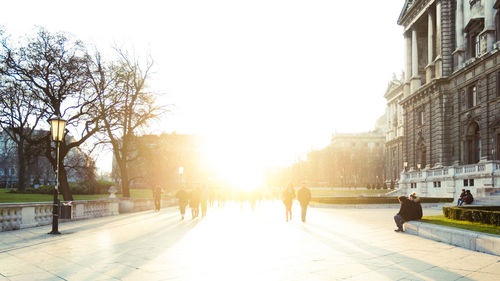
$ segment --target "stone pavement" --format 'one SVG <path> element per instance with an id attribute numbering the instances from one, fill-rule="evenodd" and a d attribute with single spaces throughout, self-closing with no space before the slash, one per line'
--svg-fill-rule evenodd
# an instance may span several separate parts
<path id="1" fill-rule="evenodd" d="M 393 216 L 397 209 L 336 209 L 314 208 L 309 209 L 307 224 L 300 222 L 300 210 L 296 201 L 294 207 L 294 217 L 292 222 L 284 222 L 285 210 L 280 201 L 259 204 L 253 212 L 247 205 L 234 204 L 223 209 L 210 208 L 206 218 L 191 220 L 190 216 L 182 222 L 176 208 L 167 208 L 158 213 L 150 211 L 83 221 L 69 222 L 60 225 L 61 236 L 49 236 L 50 226 L 0 233 L 0 280 L 312 280 L 500 280 L 500 257 L 472 251 L 406 234 L 394 232 Z M 424 209 L 424 215 L 440 214 L 440 210 Z"/>

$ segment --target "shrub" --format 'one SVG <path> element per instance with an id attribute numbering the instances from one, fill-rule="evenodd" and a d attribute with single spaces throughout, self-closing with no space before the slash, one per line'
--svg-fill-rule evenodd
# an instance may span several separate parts
<path id="1" fill-rule="evenodd" d="M 115 184 L 111 181 L 102 180 L 98 180 L 95 187 L 94 192 L 98 194 L 104 194 L 108 193 L 108 189 L 113 185 Z"/>
<path id="2" fill-rule="evenodd" d="M 500 212 L 498 206 L 494 206 L 489 208 L 488 206 L 478 206 L 477 209 L 474 207 L 443 207 L 443 212 L 444 216 L 450 219 L 467 221 L 493 225 L 500 226 Z"/>

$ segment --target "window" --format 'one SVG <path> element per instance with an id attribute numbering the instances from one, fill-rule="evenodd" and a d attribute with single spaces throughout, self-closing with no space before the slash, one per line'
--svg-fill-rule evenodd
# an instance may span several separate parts
<path id="1" fill-rule="evenodd" d="M 467 101 L 468 109 L 477 105 L 477 86 L 475 85 L 473 85 L 469 87 L 467 91 Z"/>
<path id="2" fill-rule="evenodd" d="M 499 97 L 500 95 L 500 71 L 499 73 L 498 71 L 497 76 L 496 91 L 497 97 Z"/>
<path id="3" fill-rule="evenodd" d="M 421 109 L 416 112 L 417 125 L 423 125 L 424 123 L 424 113 L 423 109 Z"/>
<path id="4" fill-rule="evenodd" d="M 467 133 L 465 141 L 466 155 L 466 159 L 465 159 L 467 164 L 473 164 L 479 162 L 479 161 L 481 157 L 481 145 L 480 130 L 478 125 L 474 122 L 475 123 L 470 124 L 467 130 Z"/>
<path id="5" fill-rule="evenodd" d="M 500 134 L 497 134 L 496 150 L 496 159 L 499 160 L 500 160 Z"/>
<path id="6" fill-rule="evenodd" d="M 417 188 L 417 183 L 410 183 L 410 188 Z"/>
<path id="7" fill-rule="evenodd" d="M 440 188 L 441 186 L 441 182 L 439 181 L 435 181 L 434 183 L 433 181 L 434 188 Z"/>
<path id="8" fill-rule="evenodd" d="M 475 35 L 471 36 L 471 57 L 479 57 L 481 53 L 480 42 L 480 38 L 479 34 L 473 34 Z"/>
<path id="9" fill-rule="evenodd" d="M 468 186 L 473 187 L 474 185 L 474 179 L 464 179 L 464 187 Z"/>

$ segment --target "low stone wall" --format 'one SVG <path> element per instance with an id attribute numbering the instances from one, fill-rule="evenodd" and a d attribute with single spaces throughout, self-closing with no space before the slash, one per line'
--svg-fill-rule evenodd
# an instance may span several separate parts
<path id="1" fill-rule="evenodd" d="M 52 202 L 42 202 L 40 203 L 26 203 L 4 204 L 0 204 L 0 223 L 1 231 L 13 230 L 44 225 L 48 225 L 52 223 Z M 79 201 L 72 202 L 72 219 L 76 220 L 93 218 L 114 215 L 118 215 L 119 200 L 115 199 L 103 199 L 99 200 Z M 63 222 L 68 220 L 59 220 Z"/>
<path id="2" fill-rule="evenodd" d="M 405 223 L 405 233 L 416 235 L 425 238 L 453 245 L 472 250 L 500 256 L 500 236 L 482 233 L 449 227 L 414 221 Z"/>
<path id="3" fill-rule="evenodd" d="M 0 204 L 0 231 L 14 230 L 45 225 L 50 225 L 52 222 L 52 202 L 41 202 L 39 203 L 18 203 Z M 72 208 L 72 220 L 78 220 L 117 215 L 121 213 L 136 212 L 151 210 L 154 208 L 154 201 L 151 199 L 101 199 L 99 200 L 75 201 L 71 202 Z M 177 204 L 175 199 L 162 199 L 161 206 L 166 207 Z M 60 219 L 60 222 L 71 221 L 67 219 Z"/>

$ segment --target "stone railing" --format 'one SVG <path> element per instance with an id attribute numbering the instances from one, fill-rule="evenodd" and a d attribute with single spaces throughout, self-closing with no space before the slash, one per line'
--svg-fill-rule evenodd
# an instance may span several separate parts
<path id="1" fill-rule="evenodd" d="M 1 231 L 13 230 L 44 225 L 48 225 L 52 223 L 52 202 L 43 202 L 41 203 L 27 203 L 5 204 L 0 204 L 0 223 Z M 72 207 L 72 219 L 86 219 L 105 216 L 115 215 L 119 215 L 118 208 L 119 204 L 118 200 L 114 200 L 100 199 L 102 200 L 84 201 L 76 201 L 71 203 Z M 62 219 L 59 221 L 67 221 Z"/>
<path id="2" fill-rule="evenodd" d="M 42 202 L 40 203 L 28 203 L 0 204 L 0 231 L 13 230 L 39 226 L 48 225 L 52 223 L 52 202 Z M 121 213 L 145 211 L 154 209 L 154 201 L 151 199 L 101 199 L 99 200 L 77 201 L 71 202 L 72 210 L 72 216 L 71 220 L 78 220 L 117 215 Z M 162 199 L 161 204 L 162 208 L 176 204 L 176 199 Z M 69 221 L 69 219 L 60 219 L 60 222 Z"/>

